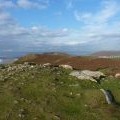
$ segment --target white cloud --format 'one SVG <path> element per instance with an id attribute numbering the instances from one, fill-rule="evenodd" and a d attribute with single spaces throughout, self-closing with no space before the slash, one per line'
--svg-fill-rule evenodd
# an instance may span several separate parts
<path id="1" fill-rule="evenodd" d="M 120 39 L 120 37 L 117 35 L 120 34 L 120 29 L 119 31 L 120 24 L 119 20 L 114 20 L 116 16 L 118 16 L 120 12 L 120 8 L 118 3 L 116 1 L 110 0 L 106 0 L 104 1 L 103 1 L 101 5 L 102 5 L 100 10 L 93 13 L 94 12 L 80 12 L 76 10 L 75 12 L 74 10 L 74 15 L 77 21 L 80 22 L 84 23 L 84 24 L 80 29 L 77 36 L 83 40 L 84 41 L 88 42 L 88 43 L 92 41 L 92 42 L 96 42 L 95 41 L 99 43 L 99 41 L 103 41 L 103 44 L 106 39 L 108 40 L 108 38 L 112 37 L 113 43 L 116 37 Z"/>
<path id="2" fill-rule="evenodd" d="M 71 0 L 67 0 L 66 3 L 66 8 L 69 9 L 73 8 L 73 2 L 75 1 Z"/>
<path id="3" fill-rule="evenodd" d="M 38 0 L 34 1 L 34 0 L 33 1 L 27 0 L 18 0 L 17 3 L 18 6 L 22 8 L 38 8 L 43 9 L 47 7 L 48 7 L 49 3 L 49 1 L 47 0 L 42 1 L 44 0 Z"/>
<path id="4" fill-rule="evenodd" d="M 82 0 L 64 0 L 66 5 L 66 9 L 69 10 L 74 9 L 76 5 L 81 3 Z"/>
<path id="5" fill-rule="evenodd" d="M 29 42 L 34 42 L 34 39 L 44 40 L 61 38 L 67 36 L 68 36 L 69 32 L 70 31 L 66 28 L 54 30 L 49 29 L 44 27 L 34 26 L 29 28 L 20 26 L 16 21 L 15 22 L 13 18 L 12 20 L 12 17 L 7 13 L 2 11 L 1 13 L 0 11 L 0 37 L 10 37 L 10 39 L 14 38 L 20 40 L 21 40 L 21 36 L 24 39 L 26 39 L 26 36 L 28 40 L 25 41 L 25 42 L 29 40 L 31 41 Z"/>
<path id="6" fill-rule="evenodd" d="M 58 45 L 60 42 L 60 45 L 65 42 L 62 40 L 69 35 L 69 32 L 67 28 L 60 29 L 54 30 L 49 29 L 47 28 L 34 26 L 30 28 L 23 27 L 14 22 L 14 25 L 13 23 L 9 23 L 6 21 L 7 22 L 1 25 L 0 26 L 0 49 L 4 48 L 5 49 L 9 49 L 13 48 L 13 50 L 21 50 L 36 49 L 40 47 L 41 45 L 44 48 L 43 46 L 45 46 L 47 50 L 50 46 L 54 45 L 54 43 L 59 43 L 55 45 Z M 48 45 L 48 48 L 47 47 Z"/>
<path id="7" fill-rule="evenodd" d="M 100 24 L 110 21 L 108 20 L 112 20 L 110 19 L 115 16 L 119 11 L 120 9 L 118 4 L 117 6 L 117 2 L 113 1 L 106 1 L 102 2 L 102 4 L 103 5 L 101 9 L 101 10 L 98 11 L 93 13 L 89 12 L 85 12 L 83 13 L 76 11 L 78 10 L 74 11 L 74 15 L 76 19 L 77 20 L 82 22 L 86 24 Z"/>
<path id="8" fill-rule="evenodd" d="M 0 9 L 4 9 L 2 8 L 6 9 L 4 8 L 10 8 L 15 7 L 15 5 L 12 0 L 0 0 Z"/>
<path id="9" fill-rule="evenodd" d="M 22 50 L 23 46 L 26 50 L 27 47 L 35 48 L 36 46 L 38 47 L 43 45 L 63 46 L 73 46 L 81 44 L 82 45 L 94 43 L 95 48 L 96 47 L 100 47 L 100 44 L 97 43 L 104 43 L 104 40 L 108 42 L 110 46 L 109 40 L 114 41 L 112 40 L 118 41 L 113 43 L 120 43 L 120 42 L 118 42 L 120 39 L 120 32 L 119 27 L 120 29 L 120 24 L 119 20 L 115 21 L 114 18 L 120 11 L 117 2 L 113 1 L 109 1 L 107 0 L 107 2 L 103 2 L 100 10 L 95 12 L 96 13 L 88 12 L 82 12 L 82 13 L 76 10 L 74 13 L 75 17 L 78 22 L 81 22 L 85 24 L 78 30 L 70 30 L 67 28 L 52 30 L 48 28 L 37 26 L 33 26 L 28 28 L 20 25 L 10 16 L 10 14 L 2 10 L 0 10 L 0 43 L 1 41 L 0 47 L 4 46 L 1 44 L 11 41 L 10 44 L 15 44 L 13 45 L 17 48 L 19 45 Z M 15 6 L 13 7 L 30 8 L 35 8 L 33 7 L 41 8 L 45 8 L 40 6 L 43 5 L 48 5 L 48 1 L 44 4 L 41 2 L 42 0 L 39 1 L 39 5 L 37 0 L 36 1 L 24 0 L 17 0 L 17 2 L 13 4 L 7 2 L 9 0 L 4 0 L 7 1 L 3 4 L 0 7 L 6 6 L 8 8 Z M 101 45 L 104 46 L 100 48 L 105 48 L 105 45 Z M 95 45 L 98 44 L 99 46 Z M 6 48 L 9 49 L 11 48 Z"/>
<path id="10" fill-rule="evenodd" d="M 0 10 L 0 21 L 5 21 L 10 17 L 8 13 L 4 12 L 1 12 Z"/>
<path id="11" fill-rule="evenodd" d="M 31 8 L 38 9 L 44 9 L 48 7 L 49 5 L 49 0 L 16 0 L 16 2 L 14 1 L 13 3 L 13 0 L 0 0 L 0 9 L 11 8 L 18 8 L 31 9 Z"/>

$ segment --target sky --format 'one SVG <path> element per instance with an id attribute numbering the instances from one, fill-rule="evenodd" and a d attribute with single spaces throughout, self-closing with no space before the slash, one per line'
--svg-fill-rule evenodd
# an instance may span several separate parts
<path id="1" fill-rule="evenodd" d="M 9 54 L 13 52 L 44 52 L 57 51 L 73 53 L 81 53 L 94 52 L 104 50 L 120 50 L 120 0 L 0 0 L 0 57 L 4 53 Z"/>

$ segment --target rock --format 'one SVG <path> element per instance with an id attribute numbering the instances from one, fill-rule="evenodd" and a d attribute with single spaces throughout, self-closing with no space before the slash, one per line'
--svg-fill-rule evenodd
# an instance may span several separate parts
<path id="1" fill-rule="evenodd" d="M 83 106 L 88 107 L 88 105 L 86 104 Z"/>
<path id="2" fill-rule="evenodd" d="M 22 82 L 20 83 L 18 84 L 20 85 L 24 85 L 24 83 Z"/>
<path id="3" fill-rule="evenodd" d="M 56 120 L 60 120 L 60 117 L 57 115 L 55 115 L 54 118 Z"/>
<path id="4" fill-rule="evenodd" d="M 19 102 L 16 100 L 14 100 L 14 104 L 18 104 Z"/>
<path id="5" fill-rule="evenodd" d="M 70 92 L 70 95 L 73 95 L 73 92 Z"/>
<path id="6" fill-rule="evenodd" d="M 22 118 L 26 117 L 22 114 L 19 114 L 17 115 L 21 118 Z"/>
<path id="7" fill-rule="evenodd" d="M 101 89 L 100 89 L 103 93 L 105 96 L 106 100 L 108 104 L 112 104 L 116 102 L 115 101 L 114 97 L 111 92 L 112 91 Z"/>
<path id="8" fill-rule="evenodd" d="M 73 71 L 69 74 L 72 76 L 74 76 L 78 78 L 78 79 L 85 80 L 90 80 L 95 82 L 99 82 L 98 79 L 99 81 L 102 77 L 106 77 L 105 76 L 102 72 L 96 71 L 85 70 L 81 71 Z"/>
<path id="9" fill-rule="evenodd" d="M 115 77 L 113 75 L 109 75 L 108 77 L 109 79 L 113 79 Z"/>
<path id="10" fill-rule="evenodd" d="M 79 93 L 77 93 L 76 96 L 78 96 L 78 97 L 82 95 Z"/>
<path id="11" fill-rule="evenodd" d="M 116 73 L 118 74 L 115 74 L 115 78 L 120 78 L 120 73 Z"/>
<path id="12" fill-rule="evenodd" d="M 19 112 L 24 113 L 25 110 L 21 108 L 19 111 Z"/>
<path id="13" fill-rule="evenodd" d="M 39 118 L 36 117 L 32 119 L 36 120 Z"/>
<path id="14" fill-rule="evenodd" d="M 43 64 L 43 67 L 50 67 L 51 65 L 51 63 L 47 63 Z"/>
<path id="15" fill-rule="evenodd" d="M 28 113 L 26 109 L 21 108 L 20 110 L 19 108 L 19 114 L 17 115 L 21 118 L 24 118 L 27 114 Z"/>
<path id="16" fill-rule="evenodd" d="M 72 66 L 68 65 L 59 65 L 59 67 L 66 69 L 68 69 L 73 70 Z"/>
<path id="17" fill-rule="evenodd" d="M 25 98 L 22 98 L 19 100 L 24 101 L 25 101 Z"/>
<path id="18" fill-rule="evenodd" d="M 92 77 L 96 79 L 100 79 L 101 77 L 105 77 L 105 76 L 102 72 L 98 71 L 93 71 L 87 70 L 83 70 L 82 73 Z"/>
<path id="19" fill-rule="evenodd" d="M 32 66 L 31 64 L 30 68 L 34 68 L 33 64 Z"/>
<path id="20" fill-rule="evenodd" d="M 87 75 L 82 73 L 83 72 L 76 71 L 74 71 L 69 74 L 72 76 L 74 76 L 78 78 L 78 79 L 85 80 L 90 80 L 96 82 L 98 82 L 90 76 Z"/>

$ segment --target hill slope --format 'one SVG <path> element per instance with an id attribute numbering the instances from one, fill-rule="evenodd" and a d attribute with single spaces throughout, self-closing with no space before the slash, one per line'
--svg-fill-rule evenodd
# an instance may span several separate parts
<path id="1" fill-rule="evenodd" d="M 101 87 L 104 88 L 111 89 L 118 103 L 120 102 L 120 97 L 119 80 L 115 80 L 107 79 L 101 83 L 101 85 L 97 84 L 93 82 L 84 80 L 80 80 L 76 78 L 69 75 L 71 71 L 67 70 L 57 67 L 44 67 L 40 65 L 33 65 L 20 64 L 16 65 L 10 65 L 2 66 L 0 70 L 0 120 L 22 120 L 20 119 L 27 120 L 119 120 L 120 116 L 120 110 L 118 106 L 108 105 L 105 100 L 103 93 L 100 90 Z"/>
<path id="2" fill-rule="evenodd" d="M 90 56 L 120 56 L 120 51 L 101 51 L 99 52 L 94 53 Z"/>

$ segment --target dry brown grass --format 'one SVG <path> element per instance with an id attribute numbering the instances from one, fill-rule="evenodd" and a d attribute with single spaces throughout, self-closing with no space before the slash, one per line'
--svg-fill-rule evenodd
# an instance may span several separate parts
<path id="1" fill-rule="evenodd" d="M 86 69 L 91 70 L 104 70 L 102 69 L 106 70 L 106 74 L 114 75 L 116 73 L 120 72 L 120 60 L 114 59 L 99 58 L 91 57 L 87 57 L 73 56 L 57 55 L 42 54 L 39 54 L 35 55 L 29 55 L 21 58 L 17 61 L 15 62 L 18 63 L 22 63 L 27 61 L 28 62 L 35 62 L 37 64 L 52 63 L 50 64 L 57 65 L 64 64 L 71 65 L 74 69 L 78 69 L 82 70 Z"/>

